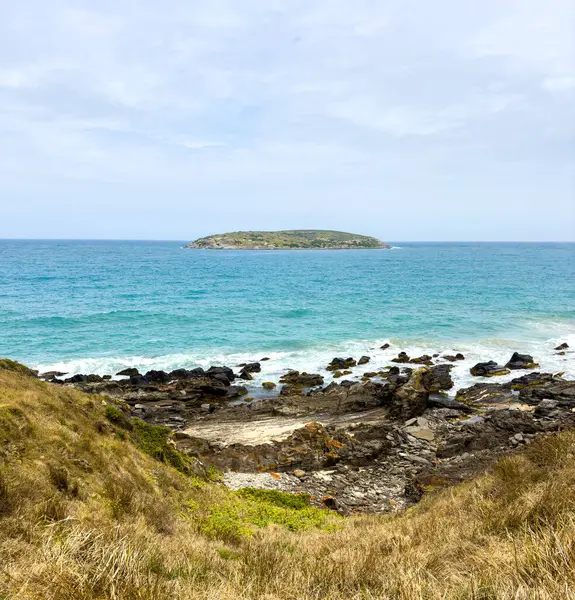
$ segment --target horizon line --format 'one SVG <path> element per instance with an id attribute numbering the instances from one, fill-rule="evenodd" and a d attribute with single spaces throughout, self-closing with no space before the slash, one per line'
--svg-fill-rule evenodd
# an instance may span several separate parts
<path id="1" fill-rule="evenodd" d="M 56 238 L 12 237 L 0 237 L 0 241 L 36 241 L 41 242 L 58 241 L 63 242 L 80 241 L 103 242 L 159 242 L 190 243 L 189 239 L 135 238 Z M 386 240 L 386 243 L 470 243 L 481 243 L 485 244 L 496 243 L 512 243 L 535 244 L 549 244 L 553 243 L 562 244 L 574 244 L 575 240 Z"/>

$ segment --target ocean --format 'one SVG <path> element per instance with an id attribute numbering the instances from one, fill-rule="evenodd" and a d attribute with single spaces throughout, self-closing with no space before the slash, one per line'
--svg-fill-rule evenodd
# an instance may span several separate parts
<path id="1" fill-rule="evenodd" d="M 0 354 L 41 370 L 60 370 L 70 374 L 85 373 L 112 374 L 125 367 L 167 369 L 224 364 L 234 367 L 241 362 L 269 358 L 255 382 L 276 381 L 287 367 L 314 372 L 325 367 L 334 356 L 372 356 L 369 368 L 383 366 L 402 349 L 413 355 L 460 351 L 467 360 L 456 364 L 454 377 L 459 384 L 471 383 L 468 368 L 480 360 L 507 361 L 514 350 L 532 353 L 544 370 L 575 376 L 575 243 L 395 243 L 392 250 L 308 251 L 219 251 L 183 249 L 184 242 L 0 240 Z M 569 343 L 573 350 L 560 357 L 552 348 L 563 341 Z M 379 348 L 386 342 L 392 346 L 386 351 Z"/>

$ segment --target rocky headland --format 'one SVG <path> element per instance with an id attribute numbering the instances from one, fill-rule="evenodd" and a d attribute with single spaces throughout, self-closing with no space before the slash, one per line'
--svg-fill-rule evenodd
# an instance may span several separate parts
<path id="1" fill-rule="evenodd" d="M 504 365 L 489 360 L 470 367 L 470 373 L 478 382 L 456 390 L 451 374 L 453 365 L 466 358 L 460 353 L 413 357 L 400 351 L 389 366 L 374 366 L 370 357 L 335 357 L 319 374 L 286 370 L 278 384 L 273 382 L 253 383 L 253 375 L 262 371 L 261 361 L 236 365 L 166 371 L 153 370 L 143 373 L 133 368 L 106 377 L 92 374 L 69 377 L 57 372 L 40 374 L 43 379 L 94 394 L 104 394 L 125 402 L 134 417 L 170 428 L 176 447 L 198 460 L 204 469 L 215 468 L 223 473 L 223 480 L 229 488 L 256 487 L 311 494 L 315 502 L 345 513 L 390 511 L 416 503 L 423 494 L 475 476 L 501 456 L 531 443 L 538 437 L 575 426 L 575 381 L 564 378 L 563 374 L 539 372 L 536 359 L 529 355 L 513 353 Z M 517 376 L 503 383 L 496 382 L 497 377 L 511 373 Z M 571 352 L 564 343 L 560 351 Z"/>
<path id="2" fill-rule="evenodd" d="M 282 231 L 254 231 L 223 233 L 200 238 L 185 246 L 186 248 L 205 249 L 223 249 L 266 250 L 289 249 L 367 249 L 390 248 L 390 246 L 373 237 L 350 233 L 327 230 L 286 230 Z"/>

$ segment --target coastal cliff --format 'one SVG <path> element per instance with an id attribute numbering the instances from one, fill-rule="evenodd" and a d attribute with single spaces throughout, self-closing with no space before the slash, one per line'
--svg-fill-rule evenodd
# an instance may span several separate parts
<path id="1" fill-rule="evenodd" d="M 283 231 L 257 231 L 233 232 L 208 236 L 196 240 L 185 246 L 186 248 L 207 249 L 248 249 L 252 250 L 295 249 L 386 249 L 392 247 L 375 238 L 357 234 L 327 230 L 287 230 Z"/>

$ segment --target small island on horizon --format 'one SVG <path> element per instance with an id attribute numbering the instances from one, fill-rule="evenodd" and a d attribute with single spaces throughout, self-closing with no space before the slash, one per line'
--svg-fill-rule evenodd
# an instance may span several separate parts
<path id="1" fill-rule="evenodd" d="M 283 230 L 281 231 L 243 231 L 218 234 L 200 238 L 185 246 L 185 248 L 204 249 L 243 249 L 247 250 L 308 249 L 387 249 L 392 247 L 374 237 L 344 232 L 328 230 Z"/>

